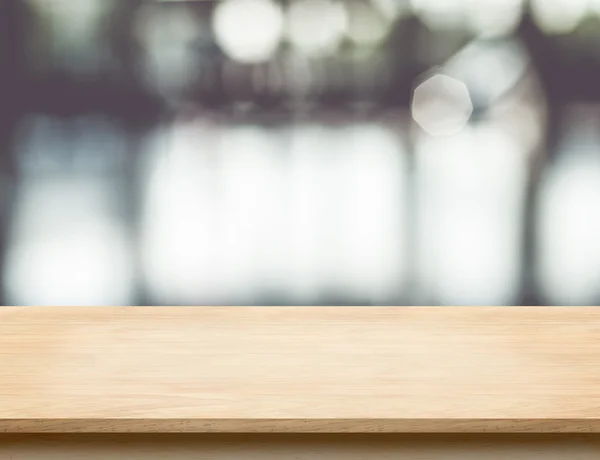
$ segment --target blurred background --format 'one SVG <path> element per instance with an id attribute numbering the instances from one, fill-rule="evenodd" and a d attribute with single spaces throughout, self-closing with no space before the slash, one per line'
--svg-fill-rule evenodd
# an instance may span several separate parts
<path id="1" fill-rule="evenodd" d="M 600 0 L 75 0 L 0 0 L 0 305 L 592 305 L 600 302 Z"/>

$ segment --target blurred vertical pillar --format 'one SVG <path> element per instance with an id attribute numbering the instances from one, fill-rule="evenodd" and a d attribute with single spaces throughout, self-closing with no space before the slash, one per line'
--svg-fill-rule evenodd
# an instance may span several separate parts
<path id="1" fill-rule="evenodd" d="M 526 192 L 523 219 L 523 234 L 521 290 L 519 305 L 534 306 L 544 305 L 544 301 L 538 281 L 539 238 L 538 212 L 540 200 L 541 184 L 545 170 L 555 157 L 562 134 L 564 111 L 563 99 L 553 91 L 555 75 L 560 70 L 560 65 L 557 61 L 555 51 L 550 40 L 537 26 L 532 15 L 530 2 L 527 2 L 522 19 L 516 31 L 517 37 L 527 50 L 543 94 L 546 101 L 546 119 L 545 134 L 542 144 L 537 152 L 532 156 Z"/>
<path id="2" fill-rule="evenodd" d="M 427 70 L 424 60 L 419 54 L 419 44 L 426 34 L 430 33 L 418 17 L 412 15 L 395 22 L 386 44 L 386 58 L 388 62 L 390 74 L 390 81 L 382 95 L 381 103 L 385 109 L 396 109 L 406 116 L 406 123 L 408 127 L 405 132 L 407 141 L 408 159 L 405 188 L 404 192 L 407 206 L 405 219 L 407 244 L 406 245 L 407 283 L 407 290 L 398 302 L 410 305 L 429 305 L 434 303 L 434 299 L 426 295 L 421 278 L 418 273 L 418 243 L 420 231 L 418 221 L 416 149 L 416 137 L 414 131 L 410 129 L 410 113 L 414 87 L 419 76 Z"/>
<path id="3" fill-rule="evenodd" d="M 530 306 L 539 306 L 544 304 L 541 295 L 537 276 L 538 270 L 538 252 L 539 248 L 538 239 L 538 223 L 539 219 L 538 212 L 540 197 L 541 182 L 545 166 L 544 162 L 545 156 L 537 153 L 532 156 L 528 171 L 528 178 L 525 193 L 525 204 L 523 208 L 522 230 L 523 234 L 521 269 L 521 290 L 518 302 L 519 305 Z"/>
<path id="4" fill-rule="evenodd" d="M 135 26 L 140 10 L 144 5 L 144 0 L 128 0 L 116 2 L 111 18 L 112 27 L 108 32 L 111 53 L 115 59 L 116 65 L 114 82 L 112 88 L 114 105 L 109 108 L 109 112 L 123 131 L 126 148 L 122 171 L 119 178 L 122 196 L 120 203 L 122 213 L 127 229 L 134 273 L 133 305 L 151 305 L 152 301 L 146 285 L 143 266 L 143 257 L 141 247 L 141 234 L 144 178 L 143 173 L 143 158 L 147 137 L 160 123 L 162 113 L 159 98 L 150 91 L 142 74 L 140 45 L 135 36 Z"/>
<path id="5" fill-rule="evenodd" d="M 26 86 L 26 46 L 27 42 L 28 10 L 27 5 L 21 0 L 1 0 L 0 5 L 0 305 L 6 305 L 4 284 L 5 280 L 4 273 L 6 249 L 10 227 L 13 203 L 18 183 L 18 167 L 15 144 L 17 127 L 27 104 L 25 98 L 27 93 Z"/>

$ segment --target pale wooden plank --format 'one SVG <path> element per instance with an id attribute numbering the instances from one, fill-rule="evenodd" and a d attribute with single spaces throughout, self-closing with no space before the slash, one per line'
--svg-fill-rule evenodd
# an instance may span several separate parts
<path id="1" fill-rule="evenodd" d="M 0 430 L 38 432 L 156 432 L 205 431 L 252 432 L 376 432 L 380 431 L 445 432 L 557 432 L 600 431 L 600 310 L 592 307 L 539 308 L 473 307 L 408 308 L 336 307 L 203 307 L 191 308 L 157 307 L 37 308 L 0 308 Z"/>

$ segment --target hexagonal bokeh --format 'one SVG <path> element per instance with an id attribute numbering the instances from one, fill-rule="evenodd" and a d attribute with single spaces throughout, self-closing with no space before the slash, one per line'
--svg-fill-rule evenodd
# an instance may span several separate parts
<path id="1" fill-rule="evenodd" d="M 456 134 L 465 126 L 469 119 L 473 110 L 473 105 L 466 85 L 461 81 L 443 74 L 435 74 L 419 85 L 414 91 L 411 110 L 413 119 L 419 124 L 424 131 L 434 136 L 440 136 Z"/>

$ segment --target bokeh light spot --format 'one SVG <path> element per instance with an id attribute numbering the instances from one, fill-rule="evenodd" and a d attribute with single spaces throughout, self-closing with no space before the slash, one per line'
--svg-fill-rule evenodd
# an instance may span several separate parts
<path id="1" fill-rule="evenodd" d="M 467 22 L 469 27 L 476 35 L 486 38 L 492 38 L 504 36 L 511 34 L 515 29 L 521 17 L 523 8 L 523 0 L 470 0 L 467 12 Z"/>
<path id="2" fill-rule="evenodd" d="M 466 4 L 465 0 L 410 0 L 411 5 L 415 14 L 432 30 L 456 30 L 461 28 L 464 24 L 466 12 Z"/>
<path id="3" fill-rule="evenodd" d="M 364 46 L 374 46 L 380 44 L 386 37 L 390 30 L 390 22 L 385 16 L 376 9 L 364 3 L 353 3 L 349 5 L 349 37 L 354 43 Z"/>
<path id="4" fill-rule="evenodd" d="M 243 63 L 253 63 L 264 62 L 271 58 L 279 46 L 283 31 L 283 14 L 281 8 L 271 0 L 225 0 L 214 9 L 213 26 L 218 44 L 230 58 Z"/>
<path id="5" fill-rule="evenodd" d="M 541 29 L 550 34 L 566 34 L 572 32 L 580 23 L 588 11 L 588 4 L 587 0 L 531 0 L 531 8 L 534 19 Z"/>
<path id="6" fill-rule="evenodd" d="M 412 106 L 412 115 L 414 120 L 428 133 L 435 136 L 451 135 L 459 132 L 467 123 L 473 110 L 472 102 L 466 85 L 461 81 L 446 75 L 436 74 L 426 80 L 417 87 L 414 92 Z"/>
<path id="7" fill-rule="evenodd" d="M 297 0 L 291 4 L 288 11 L 287 26 L 288 38 L 294 47 L 303 54 L 312 57 L 325 56 L 335 52 L 343 40 L 348 28 L 348 15 L 346 9 L 342 3 L 330 0 Z"/>

